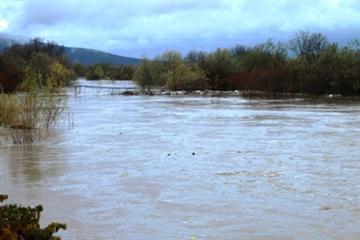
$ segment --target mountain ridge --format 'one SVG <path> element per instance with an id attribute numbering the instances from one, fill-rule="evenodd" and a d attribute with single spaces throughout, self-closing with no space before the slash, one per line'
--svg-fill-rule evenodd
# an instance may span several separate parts
<path id="1" fill-rule="evenodd" d="M 72 64 L 79 63 L 86 65 L 100 64 L 104 63 L 116 65 L 134 65 L 139 64 L 141 60 L 137 58 L 128 57 L 102 51 L 98 50 L 85 48 L 73 47 L 64 46 L 65 50 L 64 53 L 69 59 Z M 13 39 L 5 34 L 4 36 L 0 35 L 0 52 L 2 52 L 5 48 L 9 47 L 14 44 L 18 43 L 22 44 L 25 41 L 20 41 Z"/>

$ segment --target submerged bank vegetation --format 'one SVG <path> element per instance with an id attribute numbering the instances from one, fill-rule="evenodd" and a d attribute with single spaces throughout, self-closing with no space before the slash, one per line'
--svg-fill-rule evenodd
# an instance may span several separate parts
<path id="1" fill-rule="evenodd" d="M 231 90 L 252 91 L 260 91 L 272 93 L 296 93 L 325 94 L 329 93 L 347 95 L 360 95 L 360 53 L 359 42 L 355 41 L 345 46 L 329 42 L 326 36 L 320 33 L 300 32 L 286 43 L 275 43 L 271 40 L 253 47 L 237 46 L 230 49 L 218 49 L 213 52 L 192 51 L 183 58 L 179 52 L 167 51 L 152 60 L 144 59 L 134 72 L 134 79 L 142 88 L 149 89 L 153 87 L 159 87 L 171 90 L 212 90 L 227 91 Z"/>
<path id="2" fill-rule="evenodd" d="M 63 86 L 76 77 L 66 59 L 63 55 L 63 49 L 58 45 L 51 43 L 45 43 L 40 40 L 36 39 L 25 45 L 15 45 L 6 50 L 1 57 L 0 72 L 0 81 L 2 89 L 0 96 L 0 130 L 9 132 L 14 143 L 32 142 L 35 136 L 41 136 L 43 132 L 54 126 L 59 119 L 61 114 L 67 109 L 67 101 Z"/>
<path id="3" fill-rule="evenodd" d="M 18 93 L 14 94 L 0 94 L 0 127 L 5 131 L 9 132 L 12 139 L 13 143 L 25 143 L 34 141 L 35 136 L 39 138 L 46 133 L 46 131 L 57 123 L 62 113 L 67 110 L 66 98 L 62 95 L 55 94 L 47 89 L 43 89 L 45 90 Z"/>

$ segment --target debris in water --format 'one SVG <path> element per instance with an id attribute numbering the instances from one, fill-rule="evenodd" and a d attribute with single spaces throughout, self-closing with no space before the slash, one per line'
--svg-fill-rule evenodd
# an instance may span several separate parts
<path id="1" fill-rule="evenodd" d="M 321 206 L 319 209 L 319 210 L 324 211 L 330 210 L 333 209 L 329 206 Z"/>

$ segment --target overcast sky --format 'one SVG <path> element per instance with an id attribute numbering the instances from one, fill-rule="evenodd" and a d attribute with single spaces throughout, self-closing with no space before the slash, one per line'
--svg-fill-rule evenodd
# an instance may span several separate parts
<path id="1" fill-rule="evenodd" d="M 204 50 L 212 50 L 218 47 L 230 47 L 236 44 L 253 45 L 273 37 L 275 41 L 286 40 L 300 30 L 319 31 L 327 34 L 331 40 L 345 42 L 355 38 L 360 38 L 360 0 L 227 0 L 104 0 L 100 1 L 90 0 L 0 0 L 0 33 L 23 37 L 40 37 L 69 46 L 84 47 L 103 50 L 122 55 L 137 57 L 147 56 L 152 57 L 167 49 L 173 49 L 185 53 L 191 49 Z"/>

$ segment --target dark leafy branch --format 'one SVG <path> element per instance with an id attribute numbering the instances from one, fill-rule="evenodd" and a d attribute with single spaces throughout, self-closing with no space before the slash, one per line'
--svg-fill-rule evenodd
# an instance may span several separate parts
<path id="1" fill-rule="evenodd" d="M 39 223 L 41 214 L 44 208 L 40 205 L 33 207 L 24 207 L 14 204 L 0 205 L 0 240 L 60 240 L 60 238 L 53 235 L 61 229 L 66 230 L 66 224 L 52 223 L 45 228 L 41 228 Z M 6 195 L 0 195 L 0 202 L 2 202 L 9 197 Z"/>

